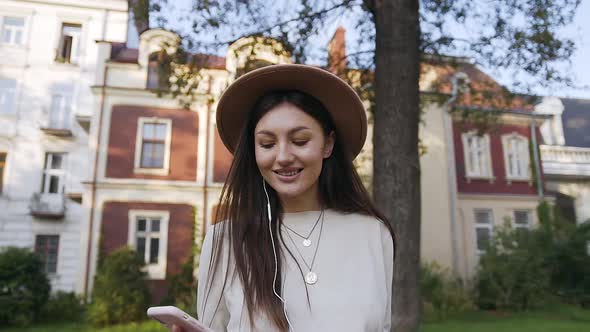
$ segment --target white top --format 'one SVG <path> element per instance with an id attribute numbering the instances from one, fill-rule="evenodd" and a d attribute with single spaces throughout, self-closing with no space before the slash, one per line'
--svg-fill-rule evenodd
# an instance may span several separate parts
<path id="1" fill-rule="evenodd" d="M 313 270 L 317 275 L 317 283 L 307 286 L 311 308 L 308 304 L 304 280 L 296 263 L 286 250 L 284 256 L 283 291 L 288 317 L 295 332 L 322 331 L 389 331 L 391 323 L 391 292 L 393 273 L 393 240 L 387 228 L 375 218 L 358 214 L 346 214 L 331 210 L 326 210 L 321 238 Z M 236 274 L 229 274 L 224 291 L 222 292 L 227 263 L 227 245 L 224 246 L 225 253 L 209 291 L 207 306 L 203 308 L 205 297 L 211 256 L 213 232 L 209 231 L 206 235 L 202 250 L 199 272 L 198 302 L 199 320 L 216 331 L 274 331 L 274 325 L 263 315 L 255 314 L 255 328 L 251 330 L 241 282 Z M 310 266 L 317 244 L 322 220 L 310 236 L 313 245 L 305 247 L 302 239 L 284 227 L 282 231 L 285 243 L 295 257 L 305 275 L 309 271 L 299 253 Z M 303 236 L 308 235 L 319 215 L 319 210 L 284 214 L 284 224 Z M 275 245 L 279 245 L 280 240 L 275 239 Z M 231 263 L 229 270 L 234 271 Z"/>

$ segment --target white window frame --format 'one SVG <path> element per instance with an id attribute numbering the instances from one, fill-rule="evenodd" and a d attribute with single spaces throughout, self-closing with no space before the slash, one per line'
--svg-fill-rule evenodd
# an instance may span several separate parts
<path id="1" fill-rule="evenodd" d="M 53 129 L 60 129 L 71 130 L 71 124 L 73 108 L 73 93 L 69 92 L 55 92 L 51 94 L 49 114 L 47 121 L 47 127 Z M 54 107 L 54 101 L 56 97 L 61 97 L 61 102 L 57 111 Z M 56 117 L 58 118 L 57 123 L 53 123 L 56 116 L 56 112 L 59 112 Z"/>
<path id="2" fill-rule="evenodd" d="M 166 278 L 167 258 L 168 226 L 169 222 L 170 212 L 161 210 L 129 210 L 128 216 L 129 220 L 128 227 L 128 246 L 134 250 L 136 247 L 136 242 L 137 218 L 160 218 L 160 229 L 158 237 L 159 239 L 158 264 L 147 264 L 144 269 L 147 273 L 149 279 L 156 280 L 163 280 Z M 146 240 L 146 255 L 149 255 L 149 243 L 150 241 Z"/>
<path id="3" fill-rule="evenodd" d="M 512 224 L 512 228 L 515 230 L 520 229 L 530 230 L 530 229 L 532 225 L 532 211 L 527 209 L 515 209 L 513 212 Z M 518 212 L 526 212 L 527 214 L 527 224 L 525 225 L 520 224 L 516 223 L 516 213 Z"/>
<path id="4" fill-rule="evenodd" d="M 172 120 L 168 119 L 153 117 L 139 117 L 136 134 L 134 166 L 134 173 L 161 175 L 169 175 L 172 127 Z M 161 168 L 141 168 L 141 159 L 143 136 L 143 126 L 147 123 L 164 124 L 167 126 L 166 131 L 163 167 Z"/>
<path id="5" fill-rule="evenodd" d="M 493 172 L 491 155 L 490 148 L 490 139 L 488 133 L 481 136 L 478 136 L 475 131 L 470 131 L 462 134 L 462 139 L 464 155 L 465 174 L 468 179 L 487 179 L 494 180 Z M 471 169 L 469 166 L 470 155 L 473 153 L 472 148 L 469 144 L 469 138 L 474 137 L 483 142 L 483 154 L 485 159 L 482 164 L 487 168 L 484 173 L 484 171 L 480 169 Z M 475 164 L 481 164 L 480 162 Z"/>
<path id="6" fill-rule="evenodd" d="M 529 144 L 528 139 L 524 136 L 514 133 L 502 136 L 502 142 L 504 161 L 507 180 L 518 181 L 530 181 L 530 157 L 528 148 Z M 518 163 L 512 166 L 519 167 L 525 173 L 521 174 L 513 174 L 509 157 L 511 154 L 517 157 L 513 163 Z M 522 146 L 521 151 L 511 151 L 509 148 L 509 141 L 513 139 L 517 140 Z"/>
<path id="7" fill-rule="evenodd" d="M 25 44 L 27 29 L 27 17 L 20 15 L 6 14 L 2 14 L 0 18 L 0 43 L 3 45 L 19 47 Z M 23 27 L 15 27 L 13 26 L 8 29 L 11 30 L 11 41 L 7 42 L 4 41 L 4 34 L 7 27 L 5 22 L 7 17 L 16 18 L 23 18 Z M 14 41 L 16 33 L 19 29 L 21 34 L 21 38 L 18 43 Z"/>
<path id="8" fill-rule="evenodd" d="M 14 87 L 8 88 L 2 88 L 0 85 L 0 114 L 11 114 L 15 112 L 16 108 L 16 98 L 17 94 L 18 84 L 17 80 L 15 79 L 4 77 L 0 77 L 0 80 L 5 81 L 10 81 L 14 82 Z M 12 104 L 9 110 L 5 108 L 4 101 L 7 95 L 12 93 Z"/>
<path id="9" fill-rule="evenodd" d="M 473 212 L 474 219 L 475 245 L 476 252 L 479 257 L 487 251 L 483 250 L 479 250 L 478 246 L 477 229 L 487 229 L 490 234 L 490 241 L 494 240 L 493 239 L 494 233 L 494 215 L 492 209 L 484 208 L 476 208 Z M 485 223 L 478 223 L 477 216 L 478 212 L 484 212 L 489 213 L 489 223 L 483 224 Z"/>
<path id="10" fill-rule="evenodd" d="M 65 191 L 66 180 L 67 154 L 60 152 L 46 152 L 45 156 L 43 172 L 44 176 L 41 192 L 44 195 L 62 195 Z M 51 176 L 56 176 L 59 178 L 58 187 L 58 193 L 49 193 L 49 187 Z M 50 167 L 54 155 L 62 155 L 62 168 L 58 169 L 51 169 Z"/>

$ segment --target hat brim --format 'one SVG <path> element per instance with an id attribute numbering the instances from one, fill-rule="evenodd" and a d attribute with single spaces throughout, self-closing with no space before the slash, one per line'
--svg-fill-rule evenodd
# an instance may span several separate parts
<path id="1" fill-rule="evenodd" d="M 345 151 L 349 152 L 349 156 L 352 160 L 359 154 L 365 142 L 367 131 L 367 122 L 366 113 L 362 101 L 353 89 L 344 81 L 335 75 L 321 68 L 305 65 L 289 64 L 271 65 L 249 72 L 238 79 L 229 86 L 219 100 L 216 117 L 218 131 L 222 141 L 229 151 L 233 154 L 237 145 L 241 131 L 247 120 L 248 114 L 259 98 L 270 91 L 283 90 L 297 90 L 313 96 L 321 102 L 331 115 L 338 135 Z"/>

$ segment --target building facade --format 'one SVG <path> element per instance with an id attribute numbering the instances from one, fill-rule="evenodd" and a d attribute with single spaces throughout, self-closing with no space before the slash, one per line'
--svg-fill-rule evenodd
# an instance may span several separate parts
<path id="1" fill-rule="evenodd" d="M 188 101 L 175 97 L 172 90 L 162 90 L 158 58 L 161 50 L 179 41 L 177 34 L 156 28 L 141 33 L 137 49 L 125 45 L 128 21 L 127 1 L 0 1 L 2 40 L 0 47 L 0 205 L 6 212 L 0 218 L 0 247 L 12 245 L 32 248 L 43 256 L 54 288 L 90 294 L 99 258 L 125 246 L 135 249 L 144 259 L 154 303 L 167 293 L 168 280 L 179 272 L 215 217 L 216 205 L 232 159 L 216 132 L 215 109 L 221 93 L 236 77 L 257 66 L 292 62 L 287 53 L 278 55 L 268 45 L 253 38 L 240 39 L 230 46 L 225 56 L 195 55 L 202 67 L 195 94 Z M 424 261 L 435 261 L 467 280 L 474 274 L 479 257 L 496 228 L 508 221 L 512 227 L 531 228 L 537 223 L 536 208 L 543 188 L 542 164 L 535 168 L 534 148 L 539 140 L 538 129 L 548 115 L 533 111 L 533 104 L 520 99 L 505 101 L 500 85 L 465 59 L 452 59 L 453 65 L 443 61 L 423 61 L 420 87 L 424 103 L 420 137 L 424 152 L 421 157 L 422 221 L 421 255 Z M 482 113 L 499 111 L 493 130 L 483 132 L 460 116 L 462 110 Z M 368 139 L 357 162 L 360 174 L 370 183 L 372 168 L 372 140 Z M 329 46 L 330 56 L 341 60 L 345 54 L 345 31 L 339 28 Z M 330 68 L 333 72 L 355 75 L 343 61 Z M 495 92 L 491 101 L 473 97 L 485 87 Z M 466 83 L 473 88 L 469 93 L 460 88 Z M 371 122 L 368 129 L 369 139 L 373 133 Z"/>
<path id="2" fill-rule="evenodd" d="M 90 87 L 95 78 L 98 49 L 97 40 L 125 41 L 127 30 L 127 2 L 119 0 L 79 1 L 75 4 L 70 1 L 49 0 L 45 1 L 20 1 L 0 0 L 0 210 L 0 247 L 15 246 L 32 248 L 42 256 L 54 290 L 74 291 L 83 254 L 80 237 L 83 208 L 81 201 L 84 188 L 82 183 L 87 177 L 89 151 L 88 132 L 93 111 L 93 96 Z"/>
<path id="3" fill-rule="evenodd" d="M 544 143 L 541 147 L 541 154 L 547 180 L 547 188 L 556 198 L 556 204 L 565 218 L 579 224 L 590 220 L 590 100 L 549 97 L 545 97 L 536 107 L 535 112 L 549 116 L 549 118 L 541 127 Z"/>

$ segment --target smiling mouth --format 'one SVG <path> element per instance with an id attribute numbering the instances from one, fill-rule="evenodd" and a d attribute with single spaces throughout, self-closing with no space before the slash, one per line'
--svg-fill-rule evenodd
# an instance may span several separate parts
<path id="1" fill-rule="evenodd" d="M 302 167 L 301 169 L 285 171 L 279 170 L 277 171 L 273 170 L 274 173 L 279 175 L 282 176 L 292 176 L 296 175 L 302 171 L 303 169 Z"/>

